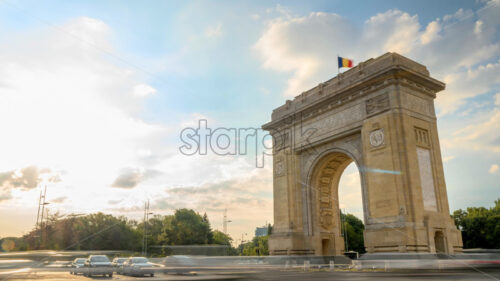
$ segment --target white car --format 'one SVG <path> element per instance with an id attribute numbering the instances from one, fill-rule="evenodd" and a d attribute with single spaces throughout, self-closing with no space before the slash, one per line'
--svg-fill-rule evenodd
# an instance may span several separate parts
<path id="1" fill-rule="evenodd" d="M 90 255 L 85 262 L 83 272 L 84 276 L 86 276 L 90 277 L 94 275 L 100 275 L 112 277 L 114 271 L 112 265 L 107 256 L 103 255 Z"/>
<path id="2" fill-rule="evenodd" d="M 154 264 L 150 263 L 148 259 L 144 257 L 131 257 L 125 261 L 122 266 L 122 271 L 121 269 L 122 274 L 127 275 L 135 276 L 140 275 L 140 276 L 149 275 L 152 277 L 154 276 L 154 268 L 153 270 Z"/>
<path id="3" fill-rule="evenodd" d="M 76 258 L 71 264 L 70 274 L 72 274 L 76 275 L 80 273 L 83 273 L 83 269 L 86 258 Z"/>
<path id="4" fill-rule="evenodd" d="M 123 274 L 122 270 L 123 266 L 122 268 L 123 263 L 129 258 L 125 258 L 117 257 L 113 259 L 112 264 L 112 265 L 114 269 L 117 274 Z"/>

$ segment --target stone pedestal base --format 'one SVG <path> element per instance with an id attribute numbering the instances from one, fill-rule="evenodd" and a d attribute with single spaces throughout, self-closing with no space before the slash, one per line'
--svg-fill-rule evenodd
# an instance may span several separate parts
<path id="1" fill-rule="evenodd" d="M 295 233 L 291 232 L 289 233 L 274 233 L 269 237 L 268 244 L 269 242 L 270 255 L 315 255 L 314 250 L 306 246 L 306 240 L 303 233 Z"/>

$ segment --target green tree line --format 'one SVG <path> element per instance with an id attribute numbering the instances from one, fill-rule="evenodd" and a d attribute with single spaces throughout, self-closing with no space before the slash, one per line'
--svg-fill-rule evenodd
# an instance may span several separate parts
<path id="1" fill-rule="evenodd" d="M 463 244 L 464 248 L 475 248 L 496 249 L 500 249 L 500 198 L 495 201 L 495 205 L 491 208 L 477 207 L 468 207 L 465 211 L 461 209 L 454 211 L 452 216 L 455 221 L 455 223 L 462 233 Z"/>
<path id="2" fill-rule="evenodd" d="M 122 216 L 116 217 L 112 215 L 100 213 L 85 215 L 71 215 L 63 216 L 57 213 L 49 216 L 40 228 L 34 229 L 22 237 L 0 239 L 0 251 L 16 251 L 46 249 L 57 250 L 123 250 L 141 252 L 143 243 L 144 222 L 138 222 Z M 212 230 L 207 215 L 201 215 L 190 209 L 179 209 L 172 215 L 155 215 L 146 222 L 148 245 L 148 252 L 157 255 L 169 255 L 169 246 L 188 245 L 219 245 L 226 250 L 221 254 L 236 255 L 269 255 L 268 236 L 255 237 L 249 241 L 240 243 L 236 249 L 232 245 L 233 239 L 228 235 L 217 230 Z M 500 249 L 500 198 L 492 208 L 477 207 L 471 207 L 464 210 L 460 209 L 453 212 L 452 217 L 462 233 L 464 248 L 479 248 Z M 348 250 L 365 253 L 363 235 L 364 227 L 363 222 L 352 214 L 341 214 L 342 226 L 342 233 L 347 236 Z M 268 233 L 272 233 L 272 226 L 268 225 Z"/>
<path id="3" fill-rule="evenodd" d="M 3 250 L 16 251 L 45 249 L 58 250 L 113 250 L 142 251 L 144 228 L 144 222 L 139 223 L 122 216 L 116 216 L 100 213 L 78 216 L 73 215 L 63 216 L 57 213 L 49 216 L 47 220 L 38 228 L 19 238 L 5 238 L 0 241 Z M 231 247 L 232 237 L 217 230 L 212 230 L 206 214 L 202 216 L 191 209 L 179 209 L 172 215 L 155 215 L 146 222 L 146 229 L 148 244 L 151 248 L 148 252 L 160 254 L 168 254 L 168 248 L 155 248 L 154 246 L 189 245 L 226 245 L 229 250 L 228 254 L 236 254 L 237 250 Z"/>

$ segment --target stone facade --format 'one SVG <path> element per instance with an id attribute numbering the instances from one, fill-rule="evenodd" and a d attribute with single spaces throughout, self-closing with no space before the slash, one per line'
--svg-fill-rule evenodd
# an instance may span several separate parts
<path id="1" fill-rule="evenodd" d="M 353 160 L 359 168 L 361 179 L 365 228 L 364 239 L 367 252 L 439 252 L 454 253 L 461 252 L 462 246 L 461 234 L 450 217 L 433 101 L 437 93 L 445 88 L 445 84 L 430 77 L 426 67 L 395 53 L 387 53 L 375 59 L 371 59 L 301 94 L 273 111 L 271 121 L 262 127 L 273 135 L 274 169 L 273 191 L 274 195 L 274 229 L 268 243 L 272 255 L 338 255 L 344 252 L 344 243 L 340 228 L 340 217 L 338 199 L 338 182 L 343 171 Z"/>

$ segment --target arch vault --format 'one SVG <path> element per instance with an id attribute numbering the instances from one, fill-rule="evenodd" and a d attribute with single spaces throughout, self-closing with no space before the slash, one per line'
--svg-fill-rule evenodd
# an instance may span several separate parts
<path id="1" fill-rule="evenodd" d="M 269 242 L 270 252 L 274 255 L 338 255 L 344 252 L 344 241 L 341 235 L 338 199 L 338 182 L 343 171 L 353 160 L 360 171 L 365 228 L 364 239 L 367 252 L 443 252 L 452 253 L 461 252 L 462 244 L 461 235 L 450 217 L 434 108 L 436 93 L 444 89 L 445 84 L 430 77 L 426 67 L 395 53 L 387 53 L 375 59 L 370 59 L 298 96 L 272 111 L 272 121 L 262 127 L 273 135 L 273 166 L 274 226 Z"/>

